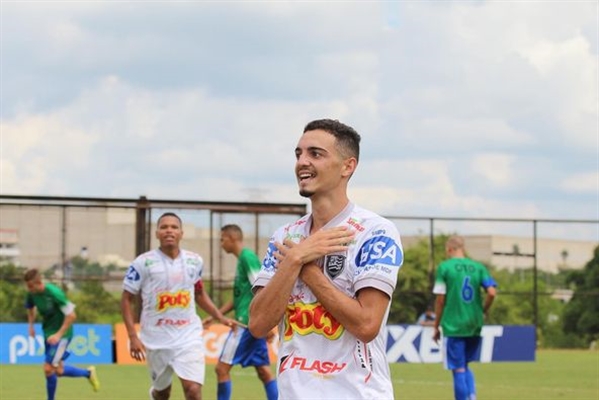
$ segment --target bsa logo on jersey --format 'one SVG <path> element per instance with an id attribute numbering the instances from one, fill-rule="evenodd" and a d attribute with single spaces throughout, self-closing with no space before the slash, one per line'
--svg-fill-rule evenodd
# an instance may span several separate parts
<path id="1" fill-rule="evenodd" d="M 330 277 L 334 279 L 336 277 L 341 274 L 345 266 L 346 256 L 343 254 L 331 254 L 325 256 L 323 265 L 324 269 Z"/>
<path id="2" fill-rule="evenodd" d="M 403 261 L 403 254 L 401 249 L 392 237 L 384 236 L 376 236 L 366 241 L 357 253 L 355 261 L 357 267 L 361 268 L 369 266 L 380 265 L 399 267 Z"/>

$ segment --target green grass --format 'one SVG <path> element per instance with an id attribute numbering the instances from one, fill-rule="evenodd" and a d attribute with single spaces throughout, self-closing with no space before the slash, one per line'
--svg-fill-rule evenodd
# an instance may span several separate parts
<path id="1" fill-rule="evenodd" d="M 599 399 L 599 351 L 572 351 L 542 350 L 537 352 L 537 362 L 472 364 L 477 383 L 478 398 L 482 400 L 497 399 Z M 97 369 L 102 386 L 100 392 L 94 393 L 86 380 L 79 378 L 60 378 L 56 399 L 87 400 L 148 400 L 149 377 L 145 366 L 98 365 Z M 391 365 L 396 399 L 428 399 L 451 400 L 453 396 L 451 373 L 443 369 L 442 364 L 414 364 L 398 363 Z M 16 366 L 12 365 L 0 365 L 0 400 L 45 399 L 45 384 L 41 365 Z M 243 369 L 237 366 L 232 369 L 233 399 L 244 400 L 265 399 L 264 391 L 253 369 Z M 213 366 L 207 365 L 203 399 L 216 399 L 216 386 Z M 183 399 L 180 384 L 175 379 L 171 400 Z"/>

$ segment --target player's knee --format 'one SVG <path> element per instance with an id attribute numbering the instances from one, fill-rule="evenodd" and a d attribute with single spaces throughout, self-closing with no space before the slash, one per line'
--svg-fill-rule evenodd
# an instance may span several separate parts
<path id="1" fill-rule="evenodd" d="M 228 377 L 229 372 L 231 368 L 229 365 L 220 362 L 216 364 L 215 371 L 215 372 L 219 381 L 222 381 L 223 379 Z"/>
<path id="2" fill-rule="evenodd" d="M 168 386 L 168 387 L 162 390 L 160 390 L 154 389 L 153 393 L 154 397 L 155 400 L 168 400 L 170 397 L 171 390 L 171 386 Z"/>
<path id="3" fill-rule="evenodd" d="M 45 363 L 43 366 L 43 368 L 45 376 L 50 376 L 54 374 L 55 373 L 55 369 L 51 364 Z"/>
<path id="4" fill-rule="evenodd" d="M 256 367 L 257 374 L 259 378 L 263 383 L 267 383 L 274 379 L 269 366 L 264 366 L 260 367 Z"/>
<path id="5" fill-rule="evenodd" d="M 184 391 L 185 399 L 188 400 L 201 400 L 201 390 L 202 386 L 201 385 L 194 382 L 193 384 L 189 384 L 184 386 Z"/>

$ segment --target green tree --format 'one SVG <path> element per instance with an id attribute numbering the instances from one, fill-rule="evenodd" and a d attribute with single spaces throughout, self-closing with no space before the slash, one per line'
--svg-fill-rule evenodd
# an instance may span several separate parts
<path id="1" fill-rule="evenodd" d="M 430 268 L 429 257 L 430 259 L 429 240 L 425 237 L 412 246 L 404 250 L 404 262 L 398 276 L 398 280 L 396 288 L 394 292 L 388 322 L 389 324 L 408 323 L 414 323 L 420 314 L 426 310 L 427 305 L 432 304 L 434 297 L 432 293 L 432 283 L 430 275 Z M 448 238 L 447 234 L 434 237 L 434 266 L 443 259 L 445 242 Z"/>
<path id="2" fill-rule="evenodd" d="M 582 336 L 587 344 L 599 338 L 599 245 L 594 249 L 594 256 L 585 266 L 583 270 L 574 272 L 568 277 L 568 282 L 574 286 L 574 293 L 572 298 L 565 308 L 563 315 L 563 329 L 565 333 L 574 333 Z"/>
<path id="3" fill-rule="evenodd" d="M 81 281 L 78 291 L 68 294 L 72 302 L 76 304 L 77 322 L 82 323 L 115 323 L 121 321 L 120 308 L 120 304 L 118 299 L 104 289 L 102 282 L 97 280 Z"/>
<path id="4" fill-rule="evenodd" d="M 5 322 L 20 322 L 27 321 L 27 314 L 24 305 L 26 293 L 25 284 L 23 280 L 24 268 L 18 267 L 13 264 L 0 265 L 0 305 L 0 321 Z"/>

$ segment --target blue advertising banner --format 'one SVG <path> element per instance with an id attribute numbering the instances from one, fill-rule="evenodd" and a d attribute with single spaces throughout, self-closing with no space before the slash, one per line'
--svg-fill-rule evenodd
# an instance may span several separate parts
<path id="1" fill-rule="evenodd" d="M 536 340 L 535 327 L 531 325 L 523 326 L 511 326 L 489 325 L 482 328 L 481 335 L 482 339 L 481 350 L 477 360 L 485 363 L 503 361 L 535 361 Z M 432 363 L 442 362 L 441 341 L 437 344 L 433 339 L 434 328 L 416 325 L 390 325 L 386 327 L 388 332 L 387 353 L 388 362 Z"/>
<path id="2" fill-rule="evenodd" d="M 0 364 L 42 364 L 44 360 L 44 340 L 40 323 L 34 324 L 36 337 L 28 337 L 28 323 L 0 323 Z M 113 362 L 112 336 L 112 326 L 95 324 L 73 324 L 74 335 L 69 345 L 68 349 L 71 354 L 68 359 L 71 364 L 105 364 Z"/>

